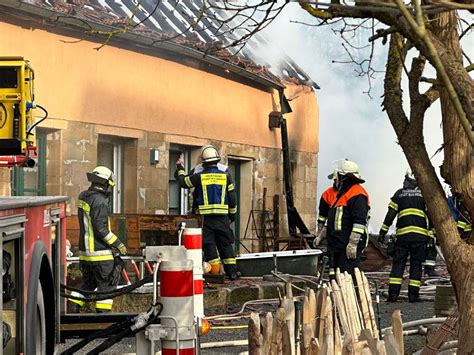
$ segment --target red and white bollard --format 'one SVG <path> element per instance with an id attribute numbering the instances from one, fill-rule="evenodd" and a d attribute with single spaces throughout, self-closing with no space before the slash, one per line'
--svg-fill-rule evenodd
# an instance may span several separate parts
<path id="1" fill-rule="evenodd" d="M 161 325 L 167 330 L 168 336 L 162 340 L 162 355 L 177 355 L 177 346 L 179 346 L 179 355 L 195 355 L 195 327 L 194 318 L 193 295 L 194 291 L 193 282 L 193 262 L 190 260 L 179 260 L 177 261 L 162 261 L 159 268 L 160 282 L 160 301 L 163 306 L 161 317 Z"/>
<path id="2" fill-rule="evenodd" d="M 185 228 L 183 234 L 182 239 L 183 245 L 187 251 L 187 259 L 193 261 L 194 292 L 194 316 L 200 319 L 204 318 L 203 282 L 203 271 L 202 248 L 202 228 Z"/>

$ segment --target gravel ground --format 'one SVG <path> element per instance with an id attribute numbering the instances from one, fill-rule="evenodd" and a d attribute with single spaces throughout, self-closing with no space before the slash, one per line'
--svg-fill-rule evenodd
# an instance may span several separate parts
<path id="1" fill-rule="evenodd" d="M 433 316 L 433 302 L 428 302 L 412 303 L 404 302 L 390 303 L 380 302 L 381 327 L 384 328 L 390 326 L 391 316 L 395 309 L 401 309 L 402 313 L 402 321 L 404 322 L 431 317 Z M 205 343 L 247 339 L 247 328 L 239 329 L 224 329 L 216 328 L 206 335 L 202 337 L 201 342 Z M 120 354 L 135 353 L 135 338 L 126 338 L 102 354 Z M 422 347 L 425 341 L 424 336 L 409 336 L 405 338 L 405 353 L 410 354 Z M 219 354 L 237 354 L 248 351 L 245 345 L 240 347 L 234 347 L 207 349 L 202 350 L 202 355 Z M 213 325 L 217 327 L 230 326 L 246 325 L 249 318 L 243 318 L 239 320 L 225 321 L 214 321 Z M 277 308 L 271 305 L 263 305 L 259 306 L 252 306 L 252 310 L 264 313 L 269 311 L 273 311 Z M 103 341 L 93 341 L 76 354 L 85 354 Z M 60 351 L 74 344 L 77 340 L 68 340 L 64 347 L 63 345 Z M 237 312 L 241 307 L 232 307 L 227 310 L 227 313 Z"/>

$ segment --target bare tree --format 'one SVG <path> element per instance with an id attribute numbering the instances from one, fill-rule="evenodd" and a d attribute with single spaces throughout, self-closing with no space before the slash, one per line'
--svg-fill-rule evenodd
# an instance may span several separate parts
<path id="1" fill-rule="evenodd" d="M 299 2 L 302 8 L 313 16 L 321 20 L 321 25 L 341 21 L 346 25 L 348 19 L 375 20 L 386 27 L 379 28 L 369 41 L 381 38 L 385 41 L 390 37 L 390 44 L 386 66 L 383 105 L 398 137 L 399 142 L 414 173 L 427 203 L 456 292 L 460 315 L 459 353 L 474 353 L 474 338 L 472 334 L 474 326 L 474 233 L 465 242 L 459 238 L 455 222 L 451 215 L 443 189 L 429 158 L 425 145 L 423 133 L 423 124 L 426 111 L 435 100 L 441 99 L 445 159 L 442 168 L 442 175 L 461 198 L 472 220 L 474 216 L 474 162 L 473 158 L 474 84 L 468 72 L 474 68 L 467 55 L 468 65 L 463 64 L 460 39 L 472 29 L 472 23 L 463 31 L 458 30 L 459 19 L 455 10 L 463 9 L 474 10 L 474 5 L 470 1 L 424 0 L 414 0 L 406 5 L 402 0 L 380 1 L 361 1 Z M 409 88 L 410 113 L 403 110 L 401 81 L 404 74 L 408 76 Z M 235 38 L 229 44 L 233 46 L 245 44 L 251 36 L 262 28 L 256 26 L 244 36 Z M 427 61 L 436 69 L 437 79 L 426 79 L 423 75 Z M 360 67 L 359 74 L 371 75 L 370 64 L 350 58 Z M 419 53 L 412 61 L 409 71 L 405 63 L 409 49 Z M 420 82 L 429 82 L 433 85 L 424 92 L 420 92 Z M 234 16 L 232 21 L 225 22 L 227 26 L 239 27 Z M 233 10 L 225 3 L 221 8 L 224 13 Z M 261 7 L 272 13 L 267 4 L 261 2 Z"/>
<path id="2" fill-rule="evenodd" d="M 301 8 L 320 21 L 320 25 L 342 22 L 344 27 L 350 19 L 360 19 L 363 25 L 367 20 L 378 29 L 368 40 L 372 43 L 378 39 L 385 43 L 390 36 L 390 42 L 384 81 L 384 95 L 383 106 L 397 135 L 399 142 L 416 177 L 429 209 L 457 296 L 460 318 L 459 353 L 474 353 L 474 239 L 474 232 L 465 242 L 459 238 L 455 222 L 451 215 L 444 192 L 429 158 L 424 142 L 423 125 L 426 110 L 438 97 L 441 101 L 445 157 L 441 174 L 461 198 L 472 221 L 474 216 L 474 161 L 473 157 L 474 135 L 474 83 L 469 74 L 474 67 L 469 58 L 461 49 L 460 39 L 472 31 L 473 25 L 468 23 L 467 28 L 459 30 L 457 10 L 474 10 L 474 4 L 469 0 L 456 1 L 444 0 L 354 0 L 326 1 L 299 1 Z M 245 54 L 246 46 L 252 45 L 251 40 L 279 15 L 288 2 L 261 1 L 248 2 L 230 1 L 203 1 L 190 12 L 184 10 L 180 15 L 188 20 L 180 33 L 159 37 L 156 41 L 169 40 L 182 35 L 203 37 L 212 35 L 211 42 L 202 48 L 205 54 L 228 49 L 234 56 Z M 407 114 L 403 108 L 401 82 L 403 75 L 408 75 L 410 110 Z M 360 68 L 358 75 L 366 75 L 370 79 L 374 73 L 369 62 L 352 59 Z M 437 77 L 428 79 L 423 76 L 427 61 L 436 71 Z M 122 32 L 132 28 L 140 29 L 140 25 L 147 20 L 146 16 L 133 26 L 131 21 L 125 21 Z M 405 63 L 409 50 L 418 51 L 408 70 Z M 428 82 L 433 85 L 424 92 L 420 92 L 420 82 Z M 179 2 L 175 2 L 175 10 L 179 11 Z M 466 66 L 463 62 L 463 54 L 468 62 Z"/>
<path id="3" fill-rule="evenodd" d="M 425 2 L 423 9 L 419 1 L 413 1 L 413 5 L 410 9 L 400 0 L 389 2 L 358 2 L 354 5 L 333 5 L 321 10 L 308 4 L 302 4 L 306 11 L 320 18 L 349 17 L 374 18 L 389 27 L 378 33 L 373 39 L 390 35 L 391 39 L 386 68 L 383 105 L 396 132 L 399 142 L 416 177 L 431 214 L 456 292 L 460 314 L 459 353 L 470 353 L 474 351 L 474 340 L 472 333 L 474 326 L 474 256 L 473 235 L 465 242 L 459 238 L 455 222 L 452 217 L 441 185 L 427 153 L 423 135 L 423 121 L 427 108 L 440 96 L 442 105 L 445 158 L 442 171 L 444 177 L 461 197 L 472 219 L 474 215 L 474 183 L 473 138 L 472 125 L 474 121 L 473 102 L 474 84 L 462 62 L 459 40 L 460 34 L 457 29 L 458 18 L 452 8 L 457 8 L 463 4 L 446 1 L 438 2 L 438 5 Z M 412 62 L 408 75 L 409 87 L 410 111 L 408 115 L 403 111 L 401 81 L 405 68 L 406 52 L 413 47 L 420 53 Z M 437 77 L 432 87 L 423 93 L 419 92 L 426 60 L 436 69 Z"/>

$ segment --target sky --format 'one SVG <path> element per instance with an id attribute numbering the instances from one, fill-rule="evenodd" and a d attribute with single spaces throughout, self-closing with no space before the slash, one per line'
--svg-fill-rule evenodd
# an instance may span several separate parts
<path id="1" fill-rule="evenodd" d="M 262 48 L 261 53 L 274 66 L 278 66 L 275 54 L 279 48 L 288 54 L 321 88 L 316 93 L 320 111 L 319 134 L 318 197 L 332 183 L 327 177 L 335 160 L 346 158 L 356 162 L 359 166 L 362 177 L 367 181 L 364 185 L 369 194 L 371 202 L 371 217 L 369 227 L 371 231 L 378 232 L 388 207 L 389 200 L 396 190 L 401 188 L 408 165 L 386 113 L 382 111 L 383 73 L 376 74 L 376 79 L 372 84 L 371 98 L 363 92 L 368 90 L 367 78 L 356 77 L 354 64 L 334 64 L 332 60 L 345 61 L 348 57 L 341 45 L 342 40 L 328 28 L 309 26 L 291 22 L 296 21 L 315 23 L 314 19 L 303 11 L 297 3 L 288 5 L 280 16 L 264 32 L 270 39 L 272 49 Z M 429 155 L 433 155 L 442 143 L 441 115 L 438 101 L 427 112 L 425 120 L 425 138 Z M 377 44 L 374 58 L 376 70 L 384 70 L 388 44 L 384 47 L 379 40 Z M 367 45 L 367 33 L 362 33 L 354 38 L 357 45 Z M 441 152 L 431 160 L 436 169 L 441 165 L 443 157 Z M 358 54 L 366 57 L 366 52 Z"/>

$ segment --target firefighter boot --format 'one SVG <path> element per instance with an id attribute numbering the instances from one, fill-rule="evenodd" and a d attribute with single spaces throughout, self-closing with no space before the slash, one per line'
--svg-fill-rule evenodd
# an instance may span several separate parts
<path id="1" fill-rule="evenodd" d="M 431 266 L 425 265 L 424 270 L 424 272 L 425 276 L 432 277 L 437 277 L 441 276 L 441 273 L 438 271 L 437 271 L 435 267 L 430 265 Z"/>
<path id="2" fill-rule="evenodd" d="M 387 298 L 387 302 L 397 302 L 398 298 L 398 294 L 393 293 L 389 293 Z"/>
<path id="3" fill-rule="evenodd" d="M 421 302 L 421 300 L 419 296 L 419 287 L 415 287 L 409 286 L 408 293 L 409 302 L 412 303 Z"/>

